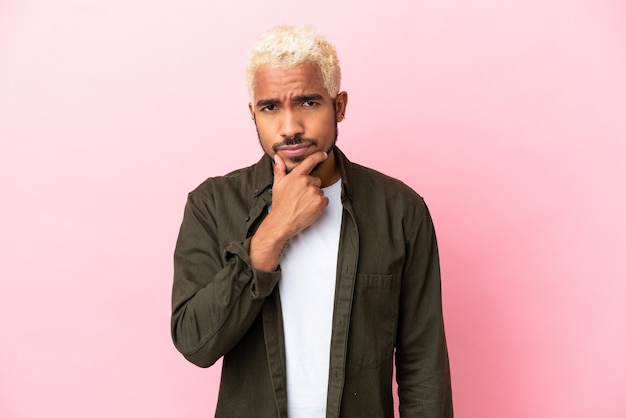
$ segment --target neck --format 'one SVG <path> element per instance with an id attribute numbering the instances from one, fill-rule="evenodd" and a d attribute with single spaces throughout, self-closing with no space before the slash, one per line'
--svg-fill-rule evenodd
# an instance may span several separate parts
<path id="1" fill-rule="evenodd" d="M 328 152 L 328 158 L 324 161 L 316 166 L 311 172 L 311 175 L 318 177 L 322 181 L 321 187 L 326 187 L 330 186 L 339 180 L 341 177 L 335 156 L 333 149 Z"/>

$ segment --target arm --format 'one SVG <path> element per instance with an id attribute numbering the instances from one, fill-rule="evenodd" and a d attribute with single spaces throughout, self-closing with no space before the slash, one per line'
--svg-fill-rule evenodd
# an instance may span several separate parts
<path id="1" fill-rule="evenodd" d="M 203 367 L 208 367 L 229 351 L 245 334 L 261 310 L 265 298 L 271 294 L 280 277 L 279 264 L 281 253 L 288 239 L 310 225 L 322 212 L 329 202 L 320 189 L 321 180 L 308 174 L 312 169 L 327 158 L 326 153 L 318 152 L 306 158 L 290 174 L 286 173 L 284 162 L 277 155 L 275 164 L 271 213 L 264 219 L 252 238 L 230 243 L 221 251 L 218 230 L 213 193 L 190 194 L 187 204 L 174 255 L 174 282 L 172 298 L 172 336 L 176 347 L 190 362 Z M 220 219 L 227 224 L 228 220 Z"/>
<path id="2" fill-rule="evenodd" d="M 242 241 L 229 243 L 222 252 L 220 248 L 212 195 L 199 196 L 192 193 L 188 199 L 174 255 L 174 280 L 172 296 L 172 335 L 175 346 L 191 362 L 202 367 L 210 366 L 233 347 L 246 332 L 258 314 L 265 298 L 272 292 L 280 275 L 280 271 L 266 272 L 251 268 L 248 254 L 251 241 L 242 236 Z"/>
<path id="3" fill-rule="evenodd" d="M 440 270 L 437 244 L 433 224 L 424 202 L 417 209 L 417 224 L 407 241 L 407 256 L 402 283 L 396 355 L 396 362 L 400 415 L 406 417 L 449 418 L 453 416 L 450 374 L 442 311 Z"/>

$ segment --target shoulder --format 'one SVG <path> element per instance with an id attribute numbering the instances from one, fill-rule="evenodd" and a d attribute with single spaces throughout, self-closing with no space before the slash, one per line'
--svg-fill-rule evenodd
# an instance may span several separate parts
<path id="1" fill-rule="evenodd" d="M 254 170 L 257 165 L 252 165 L 247 167 L 241 168 L 224 175 L 211 177 L 206 179 L 190 192 L 190 196 L 201 196 L 210 195 L 215 193 L 226 192 L 230 190 L 237 191 L 243 191 L 254 184 Z"/>
<path id="2" fill-rule="evenodd" d="M 423 197 L 402 181 L 371 168 L 360 165 L 361 164 L 351 163 L 351 171 L 350 186 L 354 194 L 362 194 L 368 196 L 373 199 L 398 199 L 403 202 L 423 204 Z"/>
<path id="3" fill-rule="evenodd" d="M 388 228 L 395 224 L 408 234 L 412 234 L 423 222 L 431 223 L 429 210 L 422 196 L 402 181 L 373 169 L 352 162 L 349 188 L 349 192 L 355 216 L 364 224 L 371 226 L 373 221 Z"/>
<path id="4" fill-rule="evenodd" d="M 359 228 L 360 235 L 365 239 L 379 242 L 382 236 L 388 236 L 393 241 L 399 242 L 403 240 L 409 242 L 414 240 L 419 230 L 424 230 L 425 226 L 429 228 L 432 224 L 428 208 L 422 196 L 402 181 L 398 179 L 361 165 L 352 163 L 350 170 L 349 191 L 352 209 Z"/>

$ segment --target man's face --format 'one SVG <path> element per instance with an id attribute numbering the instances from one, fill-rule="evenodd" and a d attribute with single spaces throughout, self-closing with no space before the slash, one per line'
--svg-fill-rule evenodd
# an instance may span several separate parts
<path id="1" fill-rule="evenodd" d="M 309 155 L 317 151 L 331 152 L 337 137 L 337 121 L 343 119 L 347 98 L 346 92 L 340 93 L 334 101 L 323 86 L 321 74 L 317 66 L 312 63 L 304 63 L 288 69 L 272 67 L 268 65 L 261 66 L 256 70 L 254 90 L 255 103 L 250 103 L 250 112 L 254 119 L 262 148 L 271 158 L 277 153 L 284 161 L 289 172 Z M 334 166 L 334 159 L 330 158 L 321 164 Z"/>

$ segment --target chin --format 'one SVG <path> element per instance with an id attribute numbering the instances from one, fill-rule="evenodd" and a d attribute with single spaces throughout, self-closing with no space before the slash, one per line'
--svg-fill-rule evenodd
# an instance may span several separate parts
<path id="1" fill-rule="evenodd" d="M 293 163 L 293 162 L 289 164 L 286 164 L 286 171 L 287 175 L 289 173 L 299 165 L 299 163 Z"/>

